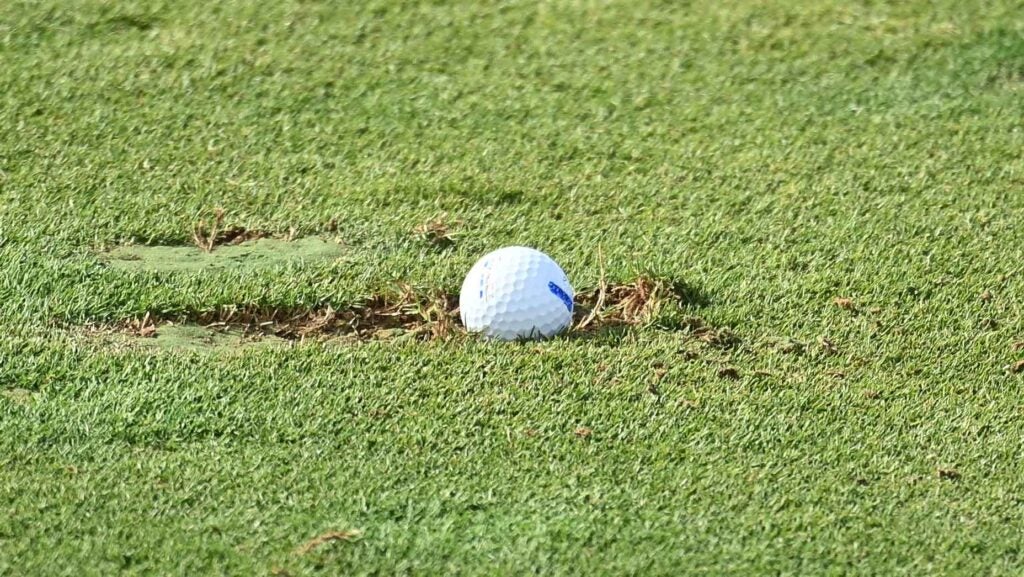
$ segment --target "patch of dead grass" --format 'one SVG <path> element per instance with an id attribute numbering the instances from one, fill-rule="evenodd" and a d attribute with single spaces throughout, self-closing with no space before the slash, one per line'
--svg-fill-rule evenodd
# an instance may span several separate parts
<path id="1" fill-rule="evenodd" d="M 305 555 L 327 543 L 334 542 L 351 542 L 361 536 L 361 531 L 357 530 L 344 530 L 342 531 L 332 531 L 324 533 L 303 544 L 295 550 L 295 555 Z"/>
<path id="2" fill-rule="evenodd" d="M 142 318 L 130 320 L 125 327 L 126 332 L 136 337 L 147 338 L 155 337 L 157 329 L 156 324 L 150 313 L 146 313 Z"/>
<path id="3" fill-rule="evenodd" d="M 671 284 L 665 280 L 642 276 L 629 283 L 621 284 L 608 284 L 603 278 L 595 289 L 577 294 L 575 310 L 577 318 L 574 329 L 581 332 L 595 326 L 626 325 L 639 325 L 653 319 L 667 301 L 681 299 Z"/>
<path id="4" fill-rule="evenodd" d="M 393 336 L 404 334 L 423 340 L 443 339 L 455 334 L 458 297 L 441 293 L 418 295 L 406 286 L 397 293 L 392 295 L 376 295 L 361 304 L 342 309 L 336 309 L 329 305 L 320 308 L 291 310 L 248 307 L 228 307 L 197 313 L 166 321 L 198 325 L 213 329 L 234 330 L 250 335 L 270 335 L 290 340 L 302 340 L 326 336 L 348 336 L 358 339 L 378 338 L 386 334 Z M 129 327 L 135 326 L 136 321 L 129 321 Z"/>
<path id="5" fill-rule="evenodd" d="M 836 297 L 832 300 L 834 304 L 841 309 L 853 312 L 857 312 L 857 307 L 853 299 L 844 297 Z"/>

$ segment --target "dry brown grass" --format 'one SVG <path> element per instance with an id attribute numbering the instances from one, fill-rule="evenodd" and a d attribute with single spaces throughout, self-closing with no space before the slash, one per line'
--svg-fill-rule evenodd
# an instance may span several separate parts
<path id="1" fill-rule="evenodd" d="M 413 234 L 418 238 L 435 246 L 443 248 L 454 245 L 456 238 L 456 233 L 452 230 L 462 225 L 462 221 L 455 219 L 451 219 L 447 213 L 443 213 L 417 226 L 413 230 Z"/>
<path id="2" fill-rule="evenodd" d="M 157 327 L 156 323 L 149 312 L 141 318 L 137 319 L 133 319 L 126 324 L 126 331 L 135 336 L 145 338 L 150 338 L 156 336 Z"/>
<path id="3" fill-rule="evenodd" d="M 237 244 L 272 236 L 265 231 L 253 230 L 238 226 L 224 229 L 225 210 L 221 208 L 215 208 L 208 224 L 205 219 L 201 219 L 193 226 L 192 235 L 193 243 L 201 250 L 205 252 L 213 252 L 218 245 Z M 286 239 L 293 240 L 296 229 L 292 229 Z"/>
<path id="4" fill-rule="evenodd" d="M 119 323 L 115 328 L 120 332 L 141 337 L 153 337 L 160 325 L 170 323 L 202 326 L 214 330 L 231 331 L 253 336 L 272 336 L 292 340 L 343 337 L 359 340 L 384 339 L 404 336 L 426 341 L 448 339 L 463 332 L 459 322 L 458 296 L 440 291 L 420 291 L 403 284 L 388 292 L 373 295 L 358 304 L 342 308 L 330 305 L 308 308 L 272 308 L 240 305 L 174 315 L 149 314 Z M 644 277 L 625 284 L 602 284 L 597 289 L 577 295 L 575 332 L 590 332 L 612 327 L 640 325 L 652 320 L 665 304 L 679 297 L 668 282 Z M 737 341 L 730 331 L 707 326 L 702 319 L 691 316 L 672 328 L 710 345 L 730 346 Z"/>
<path id="5" fill-rule="evenodd" d="M 602 326 L 619 325 L 637 325 L 645 323 L 656 316 L 665 302 L 679 298 L 668 282 L 648 277 L 639 277 L 630 283 L 609 285 L 602 279 L 596 289 L 576 295 L 578 320 L 574 329 L 580 331 Z"/>
<path id="6" fill-rule="evenodd" d="M 361 531 L 355 530 L 345 530 L 341 531 L 332 531 L 324 533 L 303 544 L 295 550 L 295 555 L 306 555 L 324 544 L 332 542 L 349 542 L 354 540 L 361 536 Z"/>
<path id="7" fill-rule="evenodd" d="M 308 309 L 276 309 L 241 306 L 227 306 L 212 310 L 185 314 L 162 316 L 150 314 L 120 323 L 119 331 L 134 336 L 149 337 L 155 335 L 159 325 L 170 323 L 196 325 L 216 330 L 241 332 L 246 335 L 269 335 L 291 340 L 344 336 L 359 339 L 387 338 L 405 333 L 421 340 L 447 339 L 457 332 L 457 297 L 441 293 L 419 295 L 409 287 L 403 286 L 394 294 L 373 296 L 360 304 L 338 310 L 329 305 Z"/>
<path id="8" fill-rule="evenodd" d="M 213 217 L 208 225 L 205 219 L 201 219 L 194 225 L 192 233 L 193 241 L 197 247 L 206 252 L 212 252 L 215 246 L 217 237 L 219 230 L 223 223 L 225 212 L 222 208 L 216 208 L 213 212 Z"/>
<path id="9" fill-rule="evenodd" d="M 857 307 L 855 302 L 850 298 L 841 297 L 837 297 L 832 300 L 834 304 L 841 309 L 853 312 L 857 312 Z"/>

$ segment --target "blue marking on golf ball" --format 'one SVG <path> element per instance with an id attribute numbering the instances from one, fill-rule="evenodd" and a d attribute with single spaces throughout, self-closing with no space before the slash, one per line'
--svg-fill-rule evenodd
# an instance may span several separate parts
<path id="1" fill-rule="evenodd" d="M 564 303 L 570 313 L 573 311 L 573 302 L 571 297 L 559 286 L 553 282 L 548 282 L 548 289 Z"/>

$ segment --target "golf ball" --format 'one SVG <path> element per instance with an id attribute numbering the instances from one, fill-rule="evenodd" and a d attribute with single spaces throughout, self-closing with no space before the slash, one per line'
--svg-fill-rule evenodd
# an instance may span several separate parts
<path id="1" fill-rule="evenodd" d="M 485 337 L 501 340 L 519 340 L 551 337 L 567 329 L 572 321 L 574 291 L 566 275 L 556 262 L 540 251 L 528 247 L 513 246 L 499 249 L 484 256 L 471 268 L 461 288 L 459 304 L 462 321 L 468 331 L 482 333 Z"/>

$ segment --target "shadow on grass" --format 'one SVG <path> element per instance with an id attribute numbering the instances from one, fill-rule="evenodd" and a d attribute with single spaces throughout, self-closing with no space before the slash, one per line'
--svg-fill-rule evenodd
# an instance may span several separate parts
<path id="1" fill-rule="evenodd" d="M 565 335 L 567 340 L 605 346 L 619 346 L 626 340 L 633 331 L 631 327 L 627 325 L 602 326 L 591 330 L 578 331 L 574 330 Z"/>
<path id="2" fill-rule="evenodd" d="M 712 301 L 709 294 L 702 288 L 698 286 L 682 280 L 672 280 L 670 286 L 672 293 L 678 298 L 681 305 L 694 308 L 704 308 L 710 305 Z"/>

